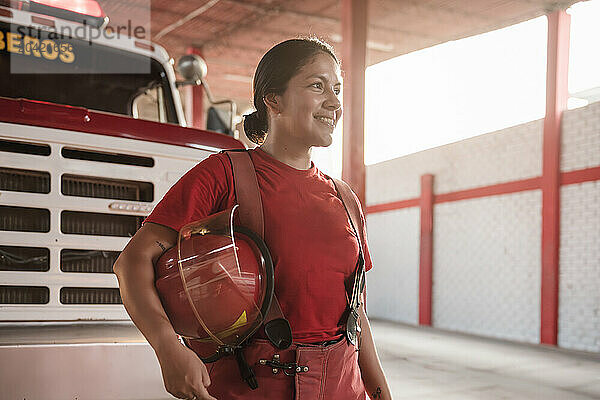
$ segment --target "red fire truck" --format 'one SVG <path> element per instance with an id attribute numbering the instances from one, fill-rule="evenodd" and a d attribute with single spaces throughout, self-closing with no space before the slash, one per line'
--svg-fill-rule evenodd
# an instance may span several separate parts
<path id="1" fill-rule="evenodd" d="M 108 38 L 64 36 L 84 24 L 92 33 L 105 29 L 106 16 L 94 0 L 0 0 L 0 241 L 0 399 L 138 399 L 170 398 L 162 386 L 158 365 L 150 347 L 136 331 L 122 305 L 112 263 L 148 213 L 174 182 L 197 162 L 220 149 L 244 147 L 235 137 L 186 127 L 172 61 L 162 47 L 133 37 Z M 193 74 L 185 79 L 201 79 Z M 130 71 L 139 65 L 139 73 Z"/>

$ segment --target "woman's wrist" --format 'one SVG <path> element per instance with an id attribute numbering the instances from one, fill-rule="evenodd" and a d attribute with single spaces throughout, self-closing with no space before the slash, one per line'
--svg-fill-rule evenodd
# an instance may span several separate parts
<path id="1" fill-rule="evenodd" d="M 162 354 L 171 352 L 173 349 L 177 349 L 177 346 L 182 346 L 178 336 L 172 329 L 164 329 L 164 332 L 158 334 L 151 344 L 155 352 L 159 358 Z"/>

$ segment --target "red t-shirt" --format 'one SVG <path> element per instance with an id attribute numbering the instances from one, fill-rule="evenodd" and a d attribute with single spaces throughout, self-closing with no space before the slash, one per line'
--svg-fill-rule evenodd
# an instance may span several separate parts
<path id="1" fill-rule="evenodd" d="M 264 239 L 272 255 L 275 272 L 275 290 L 285 317 L 289 320 L 295 342 L 310 343 L 334 339 L 344 332 L 345 322 L 341 318 L 347 307 L 345 283 L 354 272 L 358 256 L 358 244 L 341 200 L 337 197 L 334 184 L 312 162 L 309 170 L 299 170 L 279 161 L 257 148 L 249 152 L 255 167 L 264 210 Z M 224 154 L 213 154 L 188 171 L 165 195 L 145 221 L 166 225 L 178 231 L 184 225 L 236 205 L 232 168 L 228 157 Z M 366 271 L 372 268 L 372 263 L 366 242 L 363 247 Z"/>

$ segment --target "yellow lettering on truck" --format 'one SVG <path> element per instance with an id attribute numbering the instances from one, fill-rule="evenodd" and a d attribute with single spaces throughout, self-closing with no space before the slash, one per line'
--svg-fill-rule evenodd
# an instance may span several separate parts
<path id="1" fill-rule="evenodd" d="M 49 39 L 41 40 L 32 36 L 17 34 L 19 33 L 0 31 L 0 50 L 5 50 L 9 52 L 40 58 L 42 57 L 48 60 L 59 60 L 64 63 L 73 63 L 76 57 L 72 43 L 66 42 L 60 42 Z"/>
<path id="2" fill-rule="evenodd" d="M 67 43 L 61 43 L 59 46 L 59 59 L 65 63 L 73 63 L 75 59 L 75 55 L 73 51 L 73 49 L 71 45 Z"/>
<path id="3" fill-rule="evenodd" d="M 23 54 L 22 41 L 22 39 L 21 35 L 12 32 L 8 32 L 6 33 L 7 37 L 7 47 L 8 51 L 14 53 Z"/>

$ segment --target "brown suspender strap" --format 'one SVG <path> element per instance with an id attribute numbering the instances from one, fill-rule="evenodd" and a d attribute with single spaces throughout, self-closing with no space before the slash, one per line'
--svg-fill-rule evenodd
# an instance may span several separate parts
<path id="1" fill-rule="evenodd" d="M 350 297 L 350 307 L 357 307 L 360 302 L 360 297 L 365 289 L 364 264 L 365 261 L 363 244 L 366 243 L 364 235 L 364 223 L 361 217 L 361 211 L 359 202 L 353 193 L 349 185 L 343 181 L 335 178 L 330 178 L 334 183 L 336 190 L 341 197 L 342 202 L 350 218 L 351 223 L 359 244 L 359 259 L 355 275 L 355 281 L 352 294 Z"/>
<path id="2" fill-rule="evenodd" d="M 347 321 L 345 334 L 349 342 L 358 347 L 360 346 L 360 322 L 359 311 L 361 304 L 361 298 L 365 285 L 365 263 L 363 245 L 365 243 L 363 218 L 361 218 L 360 205 L 349 186 L 344 182 L 338 179 L 332 179 L 348 215 L 359 245 L 359 257 L 354 275 L 352 290 L 349 300 L 349 312 Z"/>
<path id="3" fill-rule="evenodd" d="M 363 244 L 365 243 L 364 232 L 364 225 L 361 217 L 360 206 L 348 184 L 341 180 L 335 178 L 331 178 L 335 185 L 336 190 L 340 194 L 342 202 L 350 218 L 354 230 L 357 235 L 357 239 L 359 243 L 361 254 L 363 251 Z"/>
<path id="4" fill-rule="evenodd" d="M 226 153 L 229 157 L 232 164 L 236 198 L 239 205 L 239 214 L 242 225 L 258 234 L 261 239 L 264 238 L 264 219 L 262 202 L 258 188 L 258 183 L 254 167 L 249 155 L 246 151 L 236 152 L 238 151 L 227 151 Z"/>
<path id="5" fill-rule="evenodd" d="M 264 213 L 257 179 L 253 163 L 247 151 L 226 151 L 225 153 L 229 156 L 232 165 L 235 189 L 236 199 L 239 206 L 239 213 L 241 224 L 256 233 L 264 240 Z M 284 318 L 279 302 L 275 294 L 273 294 L 271 305 L 267 314 L 264 319 L 265 324 L 275 319 Z"/>

